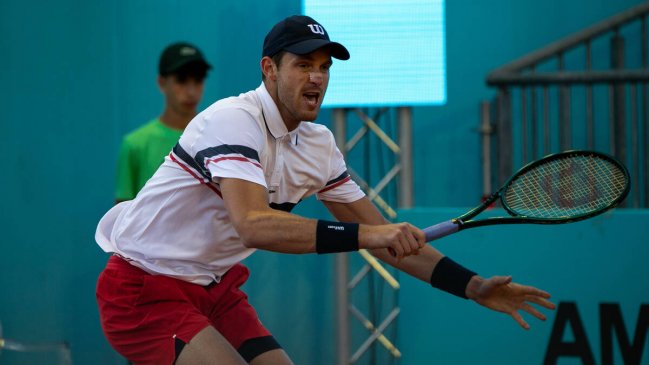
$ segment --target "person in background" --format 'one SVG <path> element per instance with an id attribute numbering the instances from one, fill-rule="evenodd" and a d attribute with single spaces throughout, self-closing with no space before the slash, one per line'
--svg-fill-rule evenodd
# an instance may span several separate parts
<path id="1" fill-rule="evenodd" d="M 133 199 L 162 163 L 165 157 L 177 142 L 186 126 L 197 113 L 197 108 L 203 96 L 204 88 L 204 81 L 211 66 L 198 48 L 188 42 L 177 42 L 166 47 L 162 53 L 159 62 L 158 86 L 165 99 L 164 108 L 161 115 L 123 137 L 118 159 L 116 190 L 115 198 L 117 203 Z"/>

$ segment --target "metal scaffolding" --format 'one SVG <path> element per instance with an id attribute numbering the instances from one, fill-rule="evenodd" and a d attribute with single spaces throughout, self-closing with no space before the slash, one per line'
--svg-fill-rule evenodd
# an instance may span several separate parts
<path id="1" fill-rule="evenodd" d="M 382 142 L 382 146 L 395 155 L 395 163 L 374 186 L 370 186 L 368 177 L 363 178 L 348 164 L 348 172 L 366 193 L 369 199 L 391 220 L 397 217 L 396 211 L 381 195 L 388 184 L 398 178 L 398 208 L 410 208 L 412 203 L 412 112 L 410 107 L 396 107 L 398 131 L 398 143 L 387 133 L 381 129 L 377 121 L 379 117 L 386 114 L 390 108 L 378 108 L 379 111 L 373 119 L 359 108 L 333 109 L 334 131 L 340 152 L 346 157 L 364 136 L 371 132 Z M 364 249 L 359 254 L 365 265 L 349 280 L 350 258 L 348 254 L 338 254 L 336 258 L 336 271 L 338 351 L 337 362 L 340 365 L 354 364 L 366 353 L 376 341 L 382 346 L 392 358 L 398 358 L 402 355 L 393 342 L 383 332 L 397 320 L 400 310 L 397 304 L 393 307 L 378 325 L 361 312 L 351 299 L 350 294 L 367 275 L 373 270 L 388 284 L 396 296 L 400 286 L 398 282 L 383 265 Z M 352 352 L 349 316 L 350 312 L 370 334 L 364 342 Z M 351 138 L 347 139 L 347 118 L 350 114 L 361 121 L 361 127 L 353 133 Z"/>

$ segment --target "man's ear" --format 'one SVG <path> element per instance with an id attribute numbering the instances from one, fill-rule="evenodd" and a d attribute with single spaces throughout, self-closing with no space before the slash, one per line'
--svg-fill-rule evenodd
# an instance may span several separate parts
<path id="1" fill-rule="evenodd" d="M 277 79 L 277 68 L 275 64 L 271 58 L 267 56 L 266 56 L 261 59 L 260 64 L 261 69 L 266 78 L 271 80 L 274 81 Z"/>
<path id="2" fill-rule="evenodd" d="M 160 90 L 163 91 L 165 87 L 166 81 L 166 77 L 162 76 L 163 75 L 158 75 L 157 79 L 157 83 Z"/>

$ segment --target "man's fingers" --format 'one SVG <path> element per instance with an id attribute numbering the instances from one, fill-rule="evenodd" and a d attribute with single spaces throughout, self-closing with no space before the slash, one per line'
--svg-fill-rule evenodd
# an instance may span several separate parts
<path id="1" fill-rule="evenodd" d="M 404 257 L 410 255 L 413 249 L 411 242 L 413 238 L 408 229 L 406 224 L 397 224 L 396 226 L 398 230 L 395 234 L 394 240 L 397 245 L 401 247 L 402 251 L 402 256 Z"/>
<path id="2" fill-rule="evenodd" d="M 390 235 L 391 239 L 390 245 L 388 248 L 390 255 L 398 259 L 411 255 L 415 255 L 419 254 L 419 249 L 426 245 L 424 232 L 408 223 L 400 223 L 398 224 L 390 225 L 392 230 L 396 227 L 397 231 L 392 231 Z"/>
<path id="3" fill-rule="evenodd" d="M 530 328 L 529 324 L 527 323 L 517 311 L 513 311 L 511 314 L 511 315 L 522 328 L 526 329 L 526 330 Z"/>
<path id="4" fill-rule="evenodd" d="M 412 243 L 417 250 L 421 248 L 426 244 L 425 239 L 425 234 L 420 230 L 414 226 L 410 224 L 407 224 L 408 232 L 412 240 Z"/>
<path id="5" fill-rule="evenodd" d="M 548 309 L 555 309 L 556 305 L 543 297 L 541 297 L 534 295 L 527 295 L 525 299 L 527 301 L 541 306 Z"/>
<path id="6" fill-rule="evenodd" d="M 542 313 L 532 306 L 526 303 L 522 303 L 521 305 L 521 309 L 539 319 L 545 321 L 546 319 L 545 315 L 542 314 Z"/>
<path id="7" fill-rule="evenodd" d="M 416 254 L 418 251 L 420 247 L 418 240 L 410 229 L 407 229 L 406 235 L 407 241 L 410 247 L 410 250 L 411 254 Z"/>
<path id="8" fill-rule="evenodd" d="M 416 242 L 419 249 L 423 248 L 427 243 L 425 238 L 425 234 L 423 231 L 416 227 L 410 224 L 408 224 L 408 228 Z"/>
<path id="9" fill-rule="evenodd" d="M 526 295 L 542 297 L 543 298 L 550 298 L 551 295 L 547 292 L 530 286 L 521 286 L 524 291 Z"/>
<path id="10" fill-rule="evenodd" d="M 399 260 L 404 257 L 404 252 L 403 248 L 400 244 L 398 240 L 394 240 L 392 244 L 393 245 L 392 247 L 396 255 L 397 260 Z"/>

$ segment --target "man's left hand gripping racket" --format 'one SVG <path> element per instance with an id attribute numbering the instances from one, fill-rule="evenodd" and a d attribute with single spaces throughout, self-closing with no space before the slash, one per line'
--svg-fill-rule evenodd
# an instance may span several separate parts
<path id="1" fill-rule="evenodd" d="M 490 225 L 523 223 L 552 224 L 575 222 L 596 216 L 616 206 L 627 196 L 630 186 L 629 174 L 625 166 L 610 156 L 598 152 L 574 150 L 550 155 L 524 166 L 506 182 L 502 188 L 493 194 L 481 205 L 454 219 L 434 225 L 423 230 L 426 235 L 426 241 L 431 241 L 457 232 L 464 229 Z M 509 217 L 495 217 L 476 220 L 471 220 L 499 198 Z"/>

